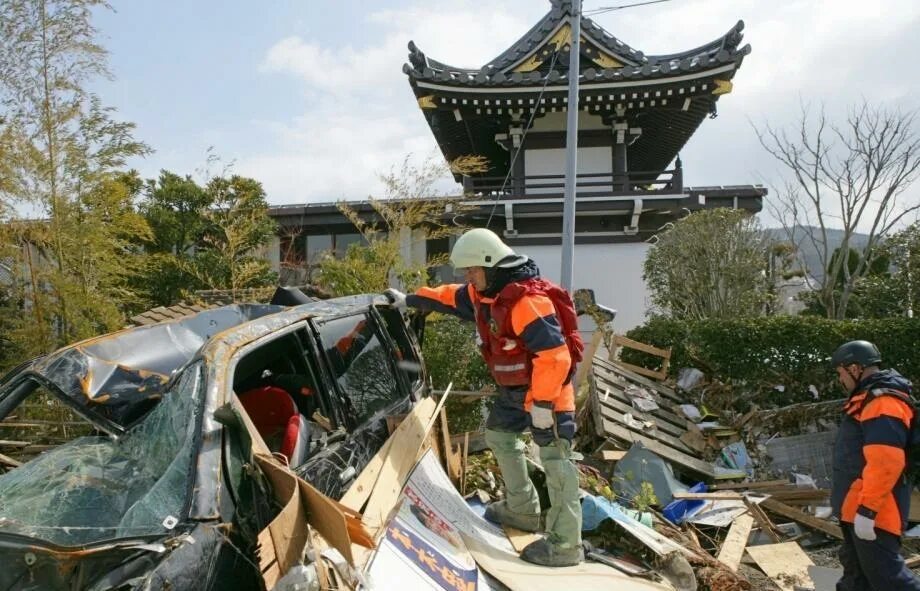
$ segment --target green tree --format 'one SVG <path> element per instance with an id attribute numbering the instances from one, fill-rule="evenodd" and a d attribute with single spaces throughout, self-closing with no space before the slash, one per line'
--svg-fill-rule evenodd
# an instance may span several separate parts
<path id="1" fill-rule="evenodd" d="M 144 245 L 148 255 L 145 261 L 145 269 L 140 278 L 139 283 L 147 301 L 152 306 L 169 306 L 182 299 L 187 292 L 204 286 L 192 271 L 194 248 L 201 239 L 206 226 L 205 212 L 211 203 L 212 198 L 190 175 L 182 176 L 163 169 L 157 179 L 150 179 L 145 183 L 143 197 L 138 207 L 150 226 L 153 237 Z"/>
<path id="2" fill-rule="evenodd" d="M 681 319 L 724 318 L 763 315 L 769 293 L 765 271 L 769 248 L 767 238 L 756 219 L 741 210 L 714 209 L 696 212 L 676 222 L 659 234 L 644 263 L 644 277 L 651 292 L 653 303 L 670 317 Z"/>
<path id="3" fill-rule="evenodd" d="M 395 284 L 406 290 L 413 290 L 427 283 L 429 272 L 446 263 L 446 256 L 430 256 L 425 260 L 416 260 L 409 255 L 415 243 L 446 237 L 463 232 L 464 227 L 453 224 L 455 217 L 467 208 L 462 198 L 451 198 L 435 190 L 435 185 L 449 173 L 470 174 L 487 170 L 486 161 L 481 157 L 463 156 L 448 165 L 430 158 L 421 165 L 414 165 L 407 156 L 399 168 L 394 167 L 386 174 L 379 177 L 384 187 L 383 198 L 369 198 L 377 219 L 367 220 L 346 202 L 339 203 L 339 209 L 363 236 L 366 244 L 351 244 L 343 256 L 336 258 L 331 252 L 318 263 L 314 278 L 318 285 L 337 295 L 358 293 L 379 292 Z"/>
<path id="4" fill-rule="evenodd" d="M 859 316 L 865 318 L 882 318 L 898 316 L 913 318 L 916 310 L 920 310 L 920 293 L 917 282 L 920 277 L 920 221 L 911 225 L 888 237 L 880 247 L 883 251 L 879 258 L 885 262 L 884 272 L 878 271 L 861 279 L 854 291 L 854 299 L 857 303 L 860 311 Z"/>
<path id="5" fill-rule="evenodd" d="M 865 265 L 863 253 L 851 247 L 847 253 L 837 247 L 833 252 L 827 273 L 833 273 L 835 269 L 841 269 L 845 263 L 848 274 L 855 273 L 858 268 L 865 267 L 859 279 L 852 289 L 846 310 L 846 318 L 873 317 L 877 312 L 870 312 L 868 308 L 876 308 L 884 305 L 881 301 L 872 303 L 872 296 L 865 291 L 868 287 L 879 282 L 885 282 L 889 275 L 890 258 L 885 248 L 880 244 L 871 258 L 871 264 Z M 801 294 L 806 306 L 802 313 L 829 317 L 825 299 L 820 292 L 810 291 Z M 847 287 L 844 273 L 838 273 L 834 294 L 839 298 Z"/>
<path id="6" fill-rule="evenodd" d="M 271 285 L 277 281 L 277 277 L 261 254 L 261 250 L 275 234 L 275 223 L 268 215 L 268 206 L 261 183 L 253 179 L 235 175 L 229 178 L 216 177 L 210 180 L 205 190 L 209 200 L 209 208 L 204 211 L 205 225 L 190 270 L 206 288 L 236 290 Z"/>
<path id="7" fill-rule="evenodd" d="M 0 99 L 4 108 L 3 150 L 5 183 L 0 186 L 5 204 L 22 207 L 45 217 L 43 222 L 9 224 L 7 240 L 8 254 L 14 257 L 13 272 L 19 275 L 15 284 L 25 290 L 15 299 L 26 313 L 17 318 L 35 334 L 23 345 L 32 353 L 120 326 L 124 303 L 131 299 L 127 289 L 136 251 L 124 241 L 128 232 L 145 233 L 144 225 L 134 214 L 132 202 L 137 180 L 124 175 L 126 159 L 149 152 L 147 146 L 133 139 L 134 124 L 114 120 L 113 113 L 86 87 L 95 77 L 108 76 L 106 51 L 95 41 L 96 31 L 91 21 L 92 10 L 108 6 L 100 0 L 8 0 L 0 4 Z"/>
<path id="8" fill-rule="evenodd" d="M 785 183 L 773 191 L 775 198 L 770 201 L 775 217 L 781 221 L 790 241 L 797 245 L 808 244 L 818 253 L 820 264 L 827 271 L 816 281 L 811 281 L 814 294 L 828 318 L 842 319 L 847 317 L 850 301 L 860 280 L 871 275 L 875 257 L 883 253 L 878 247 L 893 230 L 920 209 L 920 202 L 907 190 L 920 174 L 920 137 L 916 125 L 917 111 L 902 111 L 872 104 L 865 100 L 852 108 L 843 122 L 830 122 L 823 108 L 814 113 L 805 107 L 797 124 L 789 131 L 768 126 L 757 132 L 761 143 L 789 175 Z M 866 234 L 866 243 L 854 265 L 851 258 L 853 239 L 857 232 Z M 831 242 L 831 229 L 843 230 L 839 250 Z"/>

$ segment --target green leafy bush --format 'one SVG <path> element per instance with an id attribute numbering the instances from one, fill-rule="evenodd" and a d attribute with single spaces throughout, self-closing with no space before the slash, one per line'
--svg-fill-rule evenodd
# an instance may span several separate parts
<path id="1" fill-rule="evenodd" d="M 885 366 L 895 368 L 909 378 L 920 378 L 920 349 L 917 345 L 920 332 L 920 319 L 896 318 L 849 320 L 834 320 L 804 316 L 777 316 L 726 320 L 683 321 L 657 317 L 626 333 L 629 338 L 664 348 L 672 348 L 670 371 L 674 374 L 682 367 L 696 367 L 717 379 L 756 386 L 760 385 L 771 391 L 774 385 L 784 385 L 784 392 L 774 391 L 769 403 L 784 404 L 814 400 L 814 394 L 808 390 L 814 384 L 823 399 L 844 395 L 835 385 L 835 375 L 828 362 L 831 354 L 843 342 L 856 339 L 864 339 L 875 343 L 882 352 Z M 624 350 L 622 356 L 625 362 L 642 364 L 657 363 L 638 351 Z"/>
<path id="2" fill-rule="evenodd" d="M 452 383 L 454 391 L 467 390 L 476 391 L 495 386 L 476 344 L 475 325 L 470 322 L 464 322 L 454 317 L 440 314 L 431 314 L 426 323 L 423 350 L 425 361 L 435 389 L 442 390 Z M 446 404 L 450 431 L 456 433 L 476 430 L 480 425 L 489 399 L 481 398 L 458 397 L 450 398 Z"/>

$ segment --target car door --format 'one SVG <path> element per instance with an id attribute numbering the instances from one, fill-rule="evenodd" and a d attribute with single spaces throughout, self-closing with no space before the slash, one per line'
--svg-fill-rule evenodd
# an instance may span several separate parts
<path id="1" fill-rule="evenodd" d="M 315 320 L 311 323 L 316 356 L 322 360 L 323 372 L 333 400 L 337 403 L 336 428 L 338 439 L 316 454 L 297 472 L 329 496 L 340 498 L 371 458 L 389 437 L 386 416 L 408 413 L 412 403 L 409 381 L 400 368 L 400 353 L 378 315 L 368 308 L 358 313 Z"/>

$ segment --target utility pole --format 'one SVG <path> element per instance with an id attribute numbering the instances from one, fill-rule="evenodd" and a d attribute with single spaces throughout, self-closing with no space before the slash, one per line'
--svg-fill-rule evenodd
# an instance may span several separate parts
<path id="1" fill-rule="evenodd" d="M 580 67 L 580 30 L 581 0 L 571 0 L 571 33 L 568 81 L 566 152 L 566 170 L 564 188 L 561 271 L 561 281 L 562 287 L 572 293 L 573 287 L 575 216 L 575 203 L 577 166 L 579 73 Z"/>

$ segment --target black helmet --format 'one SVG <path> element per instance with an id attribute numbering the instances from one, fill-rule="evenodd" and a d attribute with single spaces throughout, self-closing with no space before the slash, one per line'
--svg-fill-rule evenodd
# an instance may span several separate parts
<path id="1" fill-rule="evenodd" d="M 848 342 L 840 346 L 833 354 L 831 360 L 832 367 L 847 366 L 853 364 L 857 364 L 863 367 L 868 367 L 877 365 L 881 363 L 881 355 L 878 349 L 873 343 L 863 340 L 857 340 Z"/>

